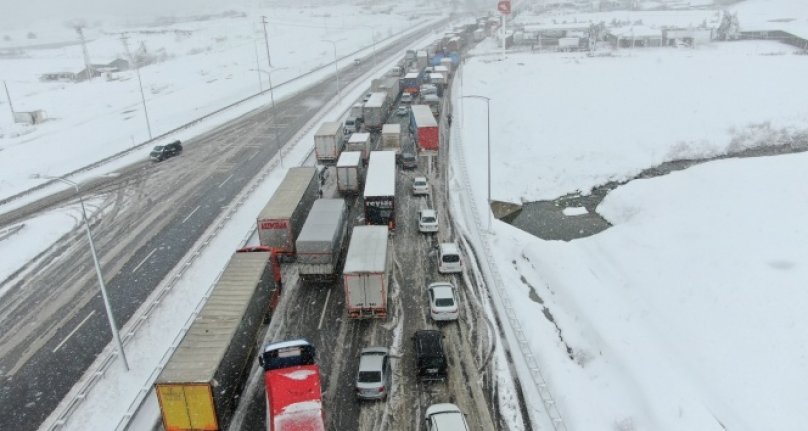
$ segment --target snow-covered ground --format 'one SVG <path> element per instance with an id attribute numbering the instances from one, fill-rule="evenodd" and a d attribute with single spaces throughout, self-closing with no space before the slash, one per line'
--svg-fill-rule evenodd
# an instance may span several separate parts
<path id="1" fill-rule="evenodd" d="M 808 371 L 807 320 L 802 310 L 808 301 L 808 229 L 800 216 L 808 210 L 808 196 L 805 192 L 807 153 L 748 159 L 730 159 L 711 162 L 658 178 L 634 181 L 611 192 L 597 209 L 614 227 L 592 237 L 568 242 L 541 240 L 497 220 L 486 238 L 502 281 L 499 289 L 508 296 L 555 397 L 568 429 L 658 430 L 803 429 L 808 420 L 803 387 Z M 510 54 L 503 63 L 490 55 L 467 59 L 460 81 L 456 81 L 453 144 L 461 145 L 469 175 L 464 179 L 457 159 L 453 159 L 454 188 L 467 187 L 480 211 L 475 220 L 486 227 L 486 104 L 480 100 L 458 99 L 462 94 L 491 97 L 492 199 L 510 201 L 545 199 L 590 189 L 609 180 L 622 180 L 666 160 L 712 156 L 740 148 L 779 144 L 784 137 L 808 130 L 808 110 L 799 91 L 808 69 L 808 57 L 792 54 L 793 48 L 763 41 L 704 45 L 694 50 L 660 49 L 621 50 L 606 58 L 576 54 Z M 454 208 L 470 208 L 462 193 L 454 193 Z M 534 412 L 544 409 L 537 399 L 528 400 Z M 494 46 L 481 46 L 478 52 L 493 50 Z"/>

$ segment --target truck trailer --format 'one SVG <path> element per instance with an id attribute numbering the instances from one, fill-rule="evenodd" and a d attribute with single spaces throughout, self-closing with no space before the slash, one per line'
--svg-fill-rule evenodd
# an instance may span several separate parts
<path id="1" fill-rule="evenodd" d="M 387 92 L 373 92 L 367 102 L 365 102 L 363 113 L 363 125 L 369 130 L 377 131 L 380 130 L 386 118 L 389 113 L 390 101 L 388 101 Z"/>
<path id="2" fill-rule="evenodd" d="M 347 207 L 343 199 L 318 199 L 314 203 L 296 242 L 296 261 L 300 278 L 304 281 L 333 281 L 338 275 L 338 265 L 342 252 L 347 229 Z"/>
<path id="3" fill-rule="evenodd" d="M 315 152 L 318 162 L 332 162 L 337 160 L 341 151 L 343 144 L 343 138 L 342 125 L 338 122 L 323 122 L 314 136 Z"/>
<path id="4" fill-rule="evenodd" d="M 382 225 L 388 226 L 391 230 L 395 229 L 396 191 L 395 183 L 396 175 L 396 164 L 395 151 L 372 151 L 370 157 L 363 197 L 365 213 L 365 224 Z"/>
<path id="5" fill-rule="evenodd" d="M 343 272 L 343 283 L 345 291 L 345 300 L 347 313 L 350 318 L 387 318 L 387 302 L 390 265 L 390 248 L 388 242 L 388 230 L 383 226 L 354 226 Z"/>
<path id="6" fill-rule="evenodd" d="M 314 201 L 317 197 L 319 188 L 317 171 L 316 167 L 295 167 L 289 169 L 285 177 L 267 204 L 259 214 L 257 221 L 260 245 L 270 247 L 279 253 L 287 254 L 293 254 L 295 250 L 295 241 L 302 227 Z"/>
<path id="7" fill-rule="evenodd" d="M 172 431 L 213 430 L 227 430 L 251 365 L 253 349 L 257 342 L 262 321 L 267 311 L 271 296 L 276 291 L 269 262 L 270 252 L 240 252 L 234 254 L 217 281 L 207 301 L 156 380 L 154 387 L 159 404 L 164 429 Z"/>
<path id="8" fill-rule="evenodd" d="M 343 151 L 338 159 L 336 167 L 337 183 L 338 191 L 344 194 L 358 194 L 361 189 L 362 179 L 362 153 L 358 151 Z"/>
<path id="9" fill-rule="evenodd" d="M 406 92 L 412 94 L 418 94 L 419 87 L 421 83 L 422 73 L 418 72 L 409 72 L 400 80 L 400 87 L 402 92 Z"/>
<path id="10" fill-rule="evenodd" d="M 397 123 L 393 124 L 384 124 L 382 128 L 381 139 L 381 150 L 386 151 L 394 151 L 397 158 L 401 152 L 401 125 Z"/>
<path id="11" fill-rule="evenodd" d="M 370 150 L 370 146 L 371 138 L 370 133 L 353 133 L 348 140 L 345 146 L 345 151 L 357 151 L 361 153 L 361 157 L 364 162 L 367 162 L 369 156 Z"/>
<path id="12" fill-rule="evenodd" d="M 421 150 L 434 151 L 438 151 L 439 137 L 438 124 L 429 106 L 425 105 L 412 105 L 410 115 L 410 128 L 413 134 L 414 142 Z"/>

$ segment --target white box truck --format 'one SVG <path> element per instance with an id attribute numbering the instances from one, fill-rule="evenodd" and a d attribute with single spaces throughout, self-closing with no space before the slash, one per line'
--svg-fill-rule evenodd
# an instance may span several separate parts
<path id="1" fill-rule="evenodd" d="M 357 194 L 360 192 L 362 183 L 362 153 L 357 151 L 343 151 L 338 159 L 336 167 L 337 183 L 338 191 L 344 194 Z"/>
<path id="2" fill-rule="evenodd" d="M 351 239 L 343 270 L 343 278 L 345 293 L 345 301 L 348 316 L 353 319 L 370 318 L 386 318 L 387 314 L 388 290 L 390 267 L 390 248 L 388 242 L 388 230 L 386 226 L 370 225 L 372 226 L 354 226 Z"/>
<path id="3" fill-rule="evenodd" d="M 381 146 L 380 150 L 387 151 L 394 151 L 398 157 L 401 151 L 401 125 L 396 123 L 397 124 L 384 124 L 382 128 L 381 139 Z"/>
<path id="4" fill-rule="evenodd" d="M 347 228 L 347 207 L 343 199 L 318 199 L 314 203 L 299 235 L 296 242 L 296 261 L 300 278 L 304 281 L 333 281 L 338 275 L 338 264 L 342 251 Z"/>
<path id="5" fill-rule="evenodd" d="M 356 151 L 361 152 L 362 160 L 366 162 L 369 156 L 370 150 L 371 137 L 370 133 L 353 133 L 348 140 L 345 146 L 345 151 Z"/>
<path id="6" fill-rule="evenodd" d="M 332 162 L 337 160 L 341 151 L 343 144 L 343 140 L 342 125 L 338 122 L 323 122 L 314 136 L 315 151 L 317 162 Z"/>

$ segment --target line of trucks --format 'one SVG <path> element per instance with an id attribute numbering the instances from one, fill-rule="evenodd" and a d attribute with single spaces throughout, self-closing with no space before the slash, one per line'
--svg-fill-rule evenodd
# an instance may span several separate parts
<path id="1" fill-rule="evenodd" d="M 353 133 L 346 142 L 345 125 L 338 122 L 323 122 L 314 137 L 314 150 L 318 163 L 335 163 L 338 191 L 345 196 L 363 194 L 365 224 L 349 228 L 349 209 L 345 199 L 318 199 L 322 180 L 317 167 L 295 167 L 288 170 L 285 177 L 256 219 L 259 246 L 243 248 L 233 254 L 215 284 L 206 302 L 155 381 L 154 387 L 160 407 L 163 427 L 168 431 L 223 430 L 229 426 L 260 336 L 267 329 L 260 324 L 269 321 L 282 293 L 280 262 L 295 264 L 303 282 L 334 282 L 341 277 L 345 292 L 346 313 L 351 319 L 386 318 L 392 247 L 388 230 L 395 228 L 395 201 L 396 155 L 401 152 L 401 129 L 399 124 L 383 124 L 405 81 L 395 76 L 373 81 L 374 93 L 362 107 L 362 116 L 368 129 L 381 132 L 381 151 L 371 151 L 370 133 Z M 322 405 L 320 375 L 316 360 L 316 349 L 305 339 L 269 343 L 258 355 L 264 374 L 267 402 L 267 429 L 271 431 L 302 430 L 325 430 L 325 413 Z M 429 105 L 412 105 L 410 127 L 421 150 L 438 150 L 438 125 Z M 426 65 L 437 58 L 431 45 L 429 51 L 412 54 L 422 77 Z M 403 63 L 412 66 L 409 52 Z M 348 242 L 344 263 L 340 259 Z M 456 56 L 448 58 L 457 65 Z"/>

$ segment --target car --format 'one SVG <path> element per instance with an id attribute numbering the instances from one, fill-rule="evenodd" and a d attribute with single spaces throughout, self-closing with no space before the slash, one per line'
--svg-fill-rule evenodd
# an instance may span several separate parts
<path id="1" fill-rule="evenodd" d="M 433 209 L 422 209 L 418 211 L 418 223 L 419 231 L 423 233 L 434 233 L 438 231 L 438 221 L 436 211 Z"/>
<path id="2" fill-rule="evenodd" d="M 455 243 L 441 243 L 439 246 L 438 261 L 438 272 L 443 274 L 448 273 L 458 273 L 462 272 L 462 261 L 459 248 Z"/>
<path id="3" fill-rule="evenodd" d="M 412 103 L 414 99 L 412 95 L 412 94 L 406 92 L 401 95 L 401 102 L 404 103 Z"/>
<path id="4" fill-rule="evenodd" d="M 407 151 L 403 151 L 401 155 L 401 161 L 403 169 L 415 169 L 418 165 L 417 161 L 417 157 L 414 152 Z"/>
<path id="5" fill-rule="evenodd" d="M 368 93 L 363 97 L 362 101 L 365 102 L 366 102 L 371 98 L 372 94 L 373 93 Z"/>
<path id="6" fill-rule="evenodd" d="M 399 105 L 396 111 L 396 115 L 401 116 L 403 116 L 408 115 L 410 110 L 408 106 L 401 104 L 403 105 Z"/>
<path id="7" fill-rule="evenodd" d="M 413 195 L 429 195 L 430 187 L 427 178 L 422 176 L 418 176 L 413 179 L 412 187 L 412 191 Z"/>
<path id="8" fill-rule="evenodd" d="M 179 155 L 182 151 L 181 141 L 177 140 L 170 143 L 163 145 L 158 145 L 154 147 L 150 154 L 150 159 L 157 162 L 165 160 L 165 159 Z"/>
<path id="9" fill-rule="evenodd" d="M 424 416 L 426 431 L 468 431 L 469 429 L 464 413 L 455 404 L 447 403 L 431 404 L 426 410 Z"/>
<path id="10" fill-rule="evenodd" d="M 361 350 L 359 364 L 355 384 L 355 391 L 358 399 L 373 400 L 385 400 L 389 391 L 391 382 L 391 371 L 389 354 L 389 350 L 384 347 L 368 347 Z"/>
<path id="11" fill-rule="evenodd" d="M 421 380 L 425 381 L 434 380 L 445 380 L 448 375 L 448 369 L 446 356 L 444 352 L 441 332 L 437 330 L 417 330 L 414 335 L 413 339 L 415 346 L 415 358 L 417 377 Z"/>
<path id="12" fill-rule="evenodd" d="M 354 65 L 359 65 L 361 62 L 362 61 L 358 58 L 355 58 L 353 61 Z"/>
<path id="13" fill-rule="evenodd" d="M 455 287 L 451 282 L 435 282 L 430 284 L 427 289 L 430 305 L 430 315 L 433 320 L 438 321 L 450 321 L 457 320 L 459 313 L 458 302 L 455 296 Z"/>
<path id="14" fill-rule="evenodd" d="M 359 131 L 359 123 L 358 119 L 354 118 L 347 118 L 344 123 L 343 132 L 346 136 Z"/>

